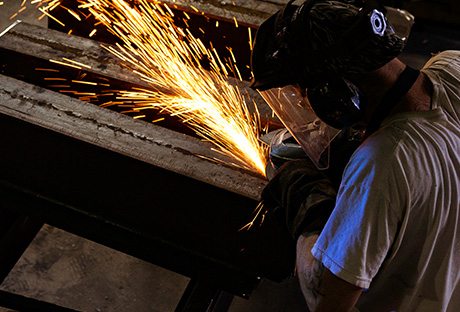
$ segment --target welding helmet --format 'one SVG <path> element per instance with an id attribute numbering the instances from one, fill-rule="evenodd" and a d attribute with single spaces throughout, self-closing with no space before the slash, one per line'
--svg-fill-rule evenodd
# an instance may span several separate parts
<path id="1" fill-rule="evenodd" d="M 350 126 L 360 120 L 365 103 L 365 99 L 357 87 L 350 81 L 354 76 L 376 70 L 400 54 L 404 46 L 405 38 L 397 35 L 385 17 L 385 9 L 374 1 L 370 0 L 365 3 L 354 1 L 308 0 L 297 6 L 291 1 L 281 10 L 262 23 L 256 35 L 251 61 L 253 76 L 251 87 L 257 89 L 276 114 L 319 168 L 327 168 L 327 163 L 321 164 L 322 155 L 327 152 L 328 145 L 340 129 Z M 317 137 L 317 142 L 305 141 Z"/>

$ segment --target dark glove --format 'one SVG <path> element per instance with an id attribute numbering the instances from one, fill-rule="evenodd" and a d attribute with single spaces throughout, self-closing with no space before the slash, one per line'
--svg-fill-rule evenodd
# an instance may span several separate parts
<path id="1" fill-rule="evenodd" d="M 313 163 L 308 159 L 303 159 L 299 160 L 293 160 L 283 164 L 266 186 L 262 192 L 262 199 L 268 216 L 271 215 L 285 223 L 290 233 L 295 239 L 301 234 L 305 232 L 310 232 L 321 231 L 330 215 L 335 203 L 335 198 L 337 193 L 330 180 L 323 172 L 319 171 Z"/>

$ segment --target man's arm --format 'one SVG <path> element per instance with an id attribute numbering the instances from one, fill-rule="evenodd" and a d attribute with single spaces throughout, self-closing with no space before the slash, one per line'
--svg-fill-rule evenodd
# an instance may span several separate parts
<path id="1" fill-rule="evenodd" d="M 362 289 L 343 280 L 337 277 L 333 274 L 311 255 L 311 249 L 318 238 L 318 234 L 306 235 L 302 235 L 298 238 L 297 245 L 297 258 L 296 263 L 297 273 L 302 291 L 310 311 L 326 312 L 329 311 L 338 311 L 342 312 L 351 311 L 362 293 Z"/>
<path id="2" fill-rule="evenodd" d="M 318 305 L 314 311 L 319 312 L 339 311 L 342 312 L 352 311 L 362 292 L 361 288 L 347 282 L 337 277 L 327 269 L 324 269 L 321 280 L 319 292 Z"/>

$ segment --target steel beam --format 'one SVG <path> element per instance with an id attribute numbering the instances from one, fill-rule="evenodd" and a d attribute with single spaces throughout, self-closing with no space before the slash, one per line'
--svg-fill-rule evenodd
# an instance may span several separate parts
<path id="1" fill-rule="evenodd" d="M 151 164 L 233 192 L 252 199 L 258 199 L 260 192 L 266 181 L 261 177 L 225 164 L 232 163 L 233 159 L 227 158 L 211 150 L 211 146 L 195 138 L 148 123 L 93 105 L 53 92 L 4 76 L 0 76 L 0 113 L 20 119 L 25 121 L 51 130 Z M 220 163 L 209 160 L 213 158 L 220 159 Z"/>

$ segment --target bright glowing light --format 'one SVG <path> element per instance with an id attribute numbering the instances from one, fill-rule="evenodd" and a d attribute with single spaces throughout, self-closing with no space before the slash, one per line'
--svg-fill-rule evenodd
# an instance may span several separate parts
<path id="1" fill-rule="evenodd" d="M 130 104 L 132 108 L 131 112 L 139 112 L 146 109 L 159 109 L 173 116 L 177 116 L 193 127 L 200 136 L 214 144 L 218 152 L 235 158 L 240 166 L 265 175 L 266 156 L 267 148 L 259 139 L 261 128 L 258 112 L 251 114 L 245 98 L 237 87 L 229 83 L 227 77 L 229 73 L 227 67 L 241 79 L 232 50 L 229 50 L 233 59 L 233 64 L 223 62 L 214 47 L 208 48 L 187 30 L 177 27 L 173 20 L 173 13 L 167 5 L 154 0 L 136 0 L 134 7 L 126 0 L 78 0 L 78 8 L 88 9 L 92 15 L 112 33 L 121 39 L 122 43 L 115 46 L 102 46 L 119 59 L 121 63 L 148 84 L 150 88 L 121 91 L 117 100 L 124 104 Z M 30 2 L 36 5 L 43 14 L 55 20 L 62 25 L 64 24 L 52 16 L 51 11 L 60 5 L 60 0 L 34 0 Z M 86 65 L 66 59 L 63 61 L 49 60 L 54 63 L 79 69 Z M 80 14 L 63 7 L 79 21 Z M 194 11 L 199 12 L 197 8 L 190 6 Z M 239 22 L 234 18 L 235 27 Z M 208 68 L 202 67 L 205 62 Z M 252 41 L 250 32 L 248 38 Z M 116 105 L 111 103 L 105 106 Z"/>
<path id="2" fill-rule="evenodd" d="M 257 114 L 251 114 L 243 97 L 238 88 L 230 84 L 227 79 L 228 72 L 224 63 L 220 58 L 215 49 L 207 49 L 202 42 L 194 37 L 187 29 L 183 30 L 175 25 L 172 18 L 172 13 L 165 4 L 144 0 L 137 1 L 134 7 L 122 0 L 80 0 L 81 4 L 88 8 L 91 13 L 114 34 L 124 42 L 116 47 L 104 47 L 119 58 L 123 63 L 143 80 L 151 85 L 152 89 L 137 89 L 129 91 L 122 91 L 118 100 L 131 103 L 136 107 L 144 109 L 148 107 L 162 110 L 174 116 L 178 116 L 196 129 L 197 133 L 217 146 L 217 150 L 238 160 L 245 167 L 264 175 L 266 149 L 258 139 L 260 126 Z M 211 66 L 209 70 L 203 69 L 202 60 L 207 60 Z M 164 92 L 159 89 L 169 90 Z"/>

